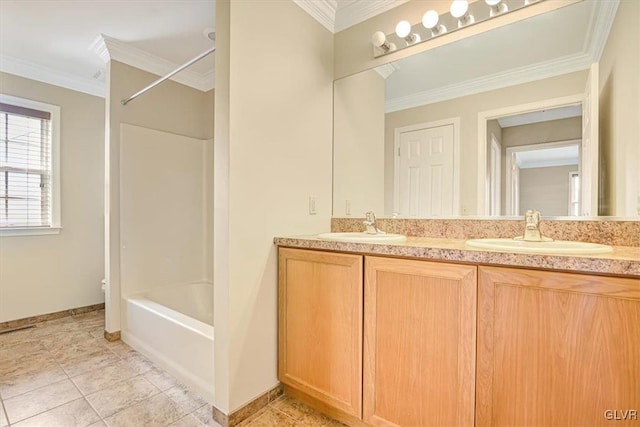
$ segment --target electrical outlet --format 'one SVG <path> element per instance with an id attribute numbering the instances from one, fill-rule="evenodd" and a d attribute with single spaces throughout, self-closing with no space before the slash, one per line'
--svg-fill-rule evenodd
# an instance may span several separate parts
<path id="1" fill-rule="evenodd" d="M 317 197 L 315 196 L 309 196 L 309 215 L 316 215 L 317 213 Z"/>
<path id="2" fill-rule="evenodd" d="M 350 200 L 346 200 L 345 203 L 345 215 L 349 216 L 352 214 L 351 209 L 351 202 Z"/>

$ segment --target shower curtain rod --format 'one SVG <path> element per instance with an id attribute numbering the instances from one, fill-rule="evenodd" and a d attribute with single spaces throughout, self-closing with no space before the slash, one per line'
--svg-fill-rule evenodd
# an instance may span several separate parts
<path id="1" fill-rule="evenodd" d="M 160 78 L 142 89 L 126 99 L 121 100 L 121 105 L 125 106 L 131 101 L 140 95 L 153 88 L 176 74 L 186 68 L 210 54 L 215 51 L 215 47 L 213 47 L 194 58 L 171 72 L 165 76 Z"/>

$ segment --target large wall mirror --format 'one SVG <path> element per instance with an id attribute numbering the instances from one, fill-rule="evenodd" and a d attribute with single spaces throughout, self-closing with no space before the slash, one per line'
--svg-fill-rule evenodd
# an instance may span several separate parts
<path id="1" fill-rule="evenodd" d="M 599 216 L 638 217 L 640 206 L 640 38 L 640 8 L 629 0 L 585 0 L 334 81 L 334 174 L 333 213 L 335 217 L 361 216 L 369 209 L 386 217 L 415 218 L 470 216 L 520 216 L 528 209 L 538 209 L 546 216 Z"/>

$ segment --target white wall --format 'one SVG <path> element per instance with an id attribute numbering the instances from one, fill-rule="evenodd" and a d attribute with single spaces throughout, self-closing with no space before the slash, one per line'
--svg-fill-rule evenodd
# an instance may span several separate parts
<path id="1" fill-rule="evenodd" d="M 569 191 L 570 187 L 569 172 L 578 172 L 578 165 L 563 166 L 520 169 L 520 210 L 519 215 L 523 215 L 527 210 L 531 209 L 540 211 L 544 216 L 567 216 L 569 207 Z"/>
<path id="2" fill-rule="evenodd" d="M 600 194 L 600 215 L 630 216 L 639 217 L 640 211 L 640 41 L 640 1 L 621 0 L 619 7 L 600 61 L 600 123 L 600 165 L 601 171 Z"/>
<path id="3" fill-rule="evenodd" d="M 228 414 L 277 384 L 277 251 L 273 243 L 274 236 L 315 233 L 329 230 L 331 214 L 333 35 L 292 1 L 271 2 L 258 0 L 238 1 L 218 0 L 216 15 L 216 122 L 214 184 L 214 290 L 216 395 L 215 406 Z M 308 195 L 318 196 L 317 215 L 308 215 Z"/>
<path id="4" fill-rule="evenodd" d="M 103 275 L 103 192 L 104 100 L 98 97 L 0 72 L 0 93 L 60 106 L 61 120 L 61 217 L 63 229 L 58 235 L 0 237 L 0 322 L 49 313 L 104 302 L 104 295 L 100 288 Z"/>
<path id="5" fill-rule="evenodd" d="M 207 211 L 205 196 L 211 189 L 212 181 L 205 182 L 206 169 L 211 169 L 213 157 L 205 158 L 206 141 L 130 125 L 122 124 L 121 128 L 120 179 L 120 190 L 121 292 L 123 297 L 137 292 L 174 284 L 191 283 L 206 280 L 207 268 L 205 261 L 207 238 L 205 217 L 212 216 L 213 211 Z"/>
<path id="6" fill-rule="evenodd" d="M 334 158 L 333 169 L 334 177 L 333 200 L 333 215 L 339 217 L 347 216 L 346 201 L 350 201 L 352 216 L 363 217 L 366 211 L 373 211 L 381 215 L 384 211 L 384 106 L 385 82 L 381 75 L 372 69 L 355 75 L 348 79 L 337 80 L 334 85 Z"/>

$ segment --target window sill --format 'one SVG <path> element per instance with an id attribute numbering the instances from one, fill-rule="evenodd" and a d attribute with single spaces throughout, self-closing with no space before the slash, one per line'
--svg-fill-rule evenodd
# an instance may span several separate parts
<path id="1" fill-rule="evenodd" d="M 59 234 L 62 229 L 62 226 L 54 226 L 50 227 L 26 227 L 4 228 L 0 228 L 0 237 L 21 236 L 49 235 Z"/>

